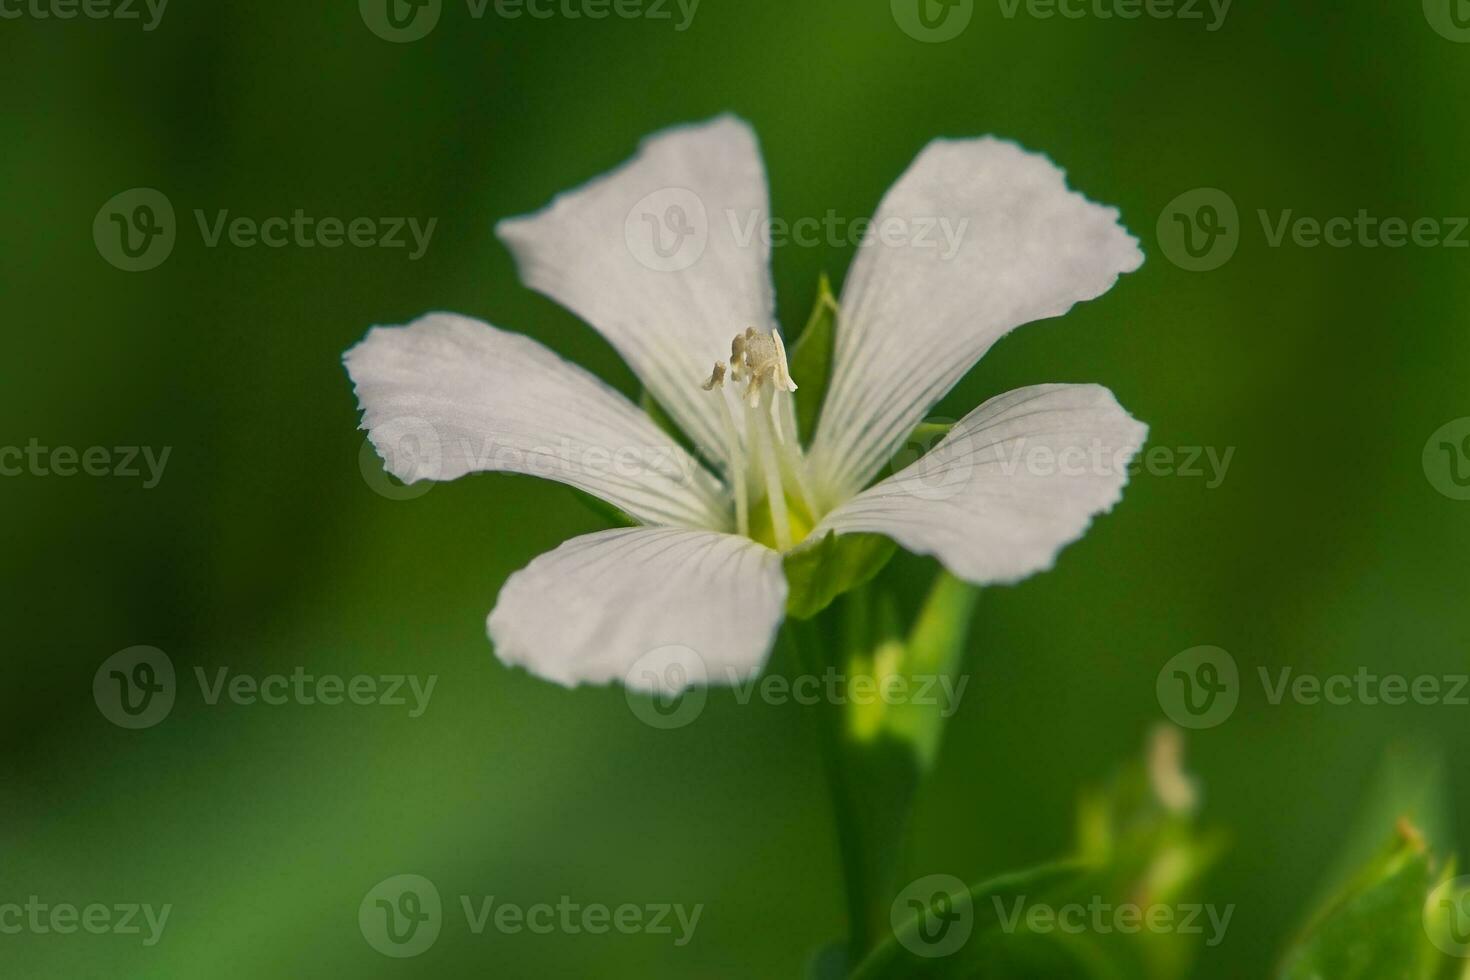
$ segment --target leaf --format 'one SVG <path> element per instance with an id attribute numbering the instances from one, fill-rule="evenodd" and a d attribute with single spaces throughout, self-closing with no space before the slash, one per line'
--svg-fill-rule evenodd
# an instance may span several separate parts
<path id="1" fill-rule="evenodd" d="M 1312 904 L 1323 907 L 1363 867 L 1376 858 L 1382 849 L 1386 830 L 1403 818 L 1426 839 L 1436 841 L 1449 839 L 1450 825 L 1443 760 L 1436 746 L 1411 740 L 1392 743 L 1385 752 L 1373 779 L 1364 795 L 1364 804 L 1341 841 L 1339 856 L 1332 869 L 1324 878 Z"/>
<path id="2" fill-rule="evenodd" d="M 819 280 L 817 297 L 811 314 L 789 357 L 790 374 L 798 386 L 794 396 L 799 435 L 803 444 L 809 444 L 815 429 L 829 384 L 839 306 L 832 292 L 828 276 L 824 272 Z"/>
<path id="3" fill-rule="evenodd" d="M 891 929 L 853 974 L 853 980 L 1180 980 L 1190 975 L 1189 961 L 1203 939 L 1199 935 L 1104 928 L 1065 929 L 1059 926 L 1064 909 L 1079 907 L 1087 914 L 1126 903 L 1143 909 L 1157 904 L 1179 908 L 1178 895 L 1195 882 L 1217 848 L 1210 838 L 1196 832 L 1193 807 L 1170 791 L 1170 780 L 1184 778 L 1177 768 L 1180 756 L 1167 750 L 1180 749 L 1176 729 L 1156 733 L 1146 757 L 1129 762 L 1105 788 L 1094 794 L 1083 818 L 1079 857 L 1020 872 L 930 899 L 912 917 L 901 913 L 917 897 L 927 897 L 931 884 L 922 877 L 897 894 Z M 945 930 L 962 929 L 948 941 Z M 876 744 L 894 744 L 885 737 Z M 1329 974 L 1318 980 L 1339 980 Z"/>
<path id="4" fill-rule="evenodd" d="M 895 543 L 884 536 L 864 533 L 844 535 L 828 532 L 819 539 L 809 540 L 784 556 L 783 565 L 789 588 L 787 603 L 787 615 L 800 619 L 808 619 L 825 609 L 837 596 L 869 581 L 883 568 L 896 551 Z"/>
<path id="5" fill-rule="evenodd" d="M 1303 936 L 1289 949 L 1279 974 L 1280 980 L 1434 980 L 1445 967 L 1445 957 L 1431 944 L 1424 918 L 1426 902 L 1440 881 L 1449 879 L 1434 874 L 1432 859 L 1420 835 L 1404 821 L 1396 838 L 1359 872 L 1319 914 Z"/>

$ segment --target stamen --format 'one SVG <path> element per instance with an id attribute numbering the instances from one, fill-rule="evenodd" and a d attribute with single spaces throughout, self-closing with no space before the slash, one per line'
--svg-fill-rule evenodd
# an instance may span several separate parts
<path id="1" fill-rule="evenodd" d="M 802 460 L 791 406 L 780 404 L 778 393 L 798 390 L 790 374 L 785 347 L 778 329 L 765 334 L 750 326 L 732 339 L 729 365 L 717 361 L 702 388 L 718 392 L 729 460 L 729 477 L 736 500 L 737 524 L 742 535 L 749 535 L 749 504 L 746 465 L 758 465 L 761 471 L 754 481 L 764 484 L 773 531 L 778 547 L 784 551 L 792 545 L 792 532 L 783 483 L 783 473 L 792 480 L 803 504 L 810 510 L 813 501 L 802 477 Z M 723 390 L 727 374 L 731 381 L 745 384 L 744 392 L 737 395 L 746 405 L 745 448 L 749 454 L 743 453 L 739 431 Z M 772 395 L 766 411 L 761 411 L 762 394 L 769 389 Z"/>
<path id="2" fill-rule="evenodd" d="M 714 365 L 711 377 L 702 385 L 703 389 L 709 391 L 717 387 L 722 388 L 726 371 L 725 363 L 716 361 Z"/>
<path id="3" fill-rule="evenodd" d="M 771 521 L 779 550 L 786 551 L 792 546 L 789 517 L 781 477 L 781 468 L 776 458 L 774 436 L 768 415 L 764 417 L 755 407 L 747 407 L 747 431 L 752 441 L 758 443 L 762 460 L 767 496 L 767 505 L 770 511 Z"/>
<path id="4" fill-rule="evenodd" d="M 725 363 L 716 361 L 711 376 L 702 386 L 707 391 L 719 389 L 718 397 L 723 432 L 725 436 L 729 467 L 729 475 L 735 500 L 737 531 L 741 536 L 749 536 L 749 503 L 745 472 L 745 462 L 738 433 L 734 424 L 734 418 L 723 392 L 723 385 L 726 372 Z"/>

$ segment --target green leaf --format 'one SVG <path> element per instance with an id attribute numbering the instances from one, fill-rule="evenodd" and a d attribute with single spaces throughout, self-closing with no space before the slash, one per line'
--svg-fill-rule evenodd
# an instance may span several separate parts
<path id="1" fill-rule="evenodd" d="M 829 531 L 819 539 L 810 539 L 784 556 L 783 565 L 789 588 L 787 603 L 787 615 L 800 619 L 808 619 L 825 609 L 836 597 L 872 579 L 893 556 L 897 547 L 891 539 L 875 534 L 838 535 Z"/>
<path id="2" fill-rule="evenodd" d="M 789 357 L 790 374 L 799 387 L 794 394 L 799 435 L 803 444 L 810 444 L 830 380 L 831 367 L 839 307 L 831 289 L 829 278 L 823 273 L 818 284 L 818 293 L 813 310 Z"/>
<path id="3" fill-rule="evenodd" d="M 1449 871 L 1436 876 L 1430 854 L 1416 831 L 1404 822 L 1397 837 L 1354 876 L 1318 915 L 1302 937 L 1289 949 L 1279 974 L 1280 980 L 1433 980 L 1447 969 L 1446 957 L 1432 945 L 1425 923 L 1425 903 Z"/>
<path id="4" fill-rule="evenodd" d="M 1339 857 L 1324 878 L 1312 904 L 1324 907 L 1365 866 L 1378 857 L 1383 847 L 1386 830 L 1404 819 L 1427 840 L 1438 841 L 1450 839 L 1451 826 L 1443 762 L 1439 749 L 1432 744 L 1406 739 L 1392 744 L 1386 749 L 1375 776 L 1363 796 L 1364 801 L 1352 824 L 1342 831 Z"/>
<path id="5" fill-rule="evenodd" d="M 1178 791 L 1187 780 L 1180 767 L 1182 747 L 1177 729 L 1157 730 L 1145 757 L 1129 762 L 1105 788 L 1093 794 L 1080 823 L 1079 855 L 1072 860 L 1016 873 L 931 899 L 924 878 L 913 882 L 881 911 L 893 917 L 881 932 L 885 937 L 852 974 L 855 980 L 1181 980 L 1190 975 L 1189 963 L 1203 941 L 1199 935 L 1111 929 L 1067 930 L 1056 926 L 1061 910 L 1074 905 L 1086 910 L 1128 903 L 1143 908 L 1159 904 L 1177 907 L 1182 893 L 1194 884 L 1218 847 L 1195 829 L 1193 797 Z M 963 928 L 963 938 L 946 941 L 946 929 Z M 874 745 L 896 745 L 886 735 Z M 1318 980 L 1338 980 L 1331 973 Z"/>

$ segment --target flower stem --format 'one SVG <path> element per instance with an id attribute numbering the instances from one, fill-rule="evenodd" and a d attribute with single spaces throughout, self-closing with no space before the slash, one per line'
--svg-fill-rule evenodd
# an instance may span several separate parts
<path id="1" fill-rule="evenodd" d="M 889 930 L 889 904 L 895 891 L 893 878 L 913 790 L 912 767 L 901 748 L 896 759 L 850 741 L 846 736 L 845 699 L 822 700 L 818 712 L 818 736 L 832 807 L 842 873 L 848 924 L 848 963 L 857 964 Z M 799 670 L 821 677 L 830 669 L 845 671 L 824 639 L 834 633 L 829 613 L 820 625 L 817 621 L 789 621 L 784 632 Z M 847 601 L 862 604 L 862 595 Z"/>

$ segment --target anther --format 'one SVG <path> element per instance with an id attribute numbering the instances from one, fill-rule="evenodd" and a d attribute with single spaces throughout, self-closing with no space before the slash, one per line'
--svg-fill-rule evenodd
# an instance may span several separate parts
<path id="1" fill-rule="evenodd" d="M 710 391 L 717 387 L 723 387 L 724 380 L 726 372 L 726 365 L 722 362 L 716 360 L 710 378 L 703 383 L 703 390 Z"/>

